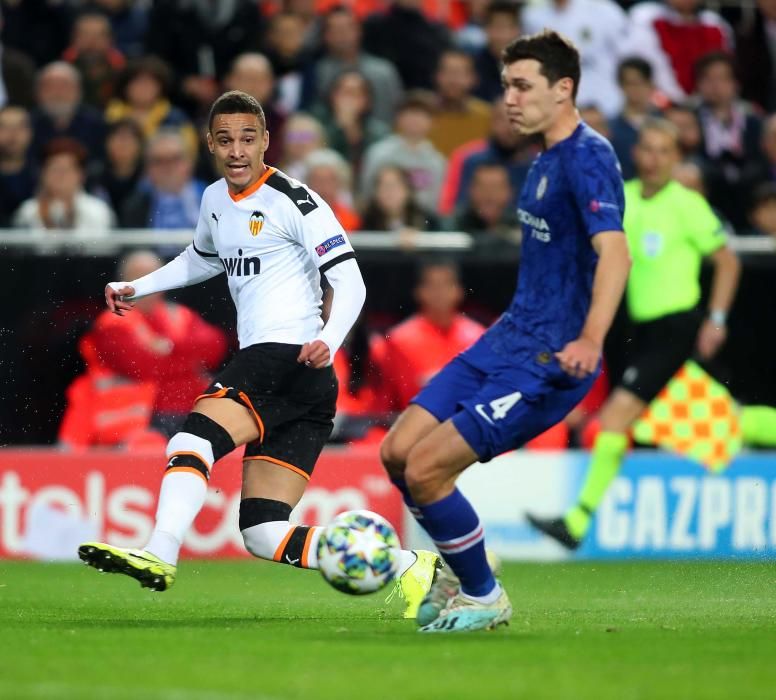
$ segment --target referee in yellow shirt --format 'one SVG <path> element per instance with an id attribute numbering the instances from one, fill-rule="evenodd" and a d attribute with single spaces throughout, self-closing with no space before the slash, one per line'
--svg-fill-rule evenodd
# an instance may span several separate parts
<path id="1" fill-rule="evenodd" d="M 628 445 L 627 430 L 687 359 L 696 354 L 702 359 L 710 359 L 726 340 L 726 318 L 736 292 L 740 271 L 739 259 L 726 245 L 726 237 L 721 222 L 701 195 L 684 187 L 673 179 L 672 173 L 680 158 L 677 130 L 670 122 L 651 118 L 641 127 L 634 155 L 638 177 L 626 183 L 624 227 L 632 259 L 632 265 L 626 293 L 628 313 L 634 324 L 632 360 L 600 413 L 601 430 L 594 444 L 590 466 L 576 504 L 561 518 L 545 519 L 528 515 L 529 523 L 570 549 L 576 549 L 588 531 L 594 513 L 619 469 Z M 708 309 L 700 309 L 701 290 L 699 278 L 702 260 L 708 257 L 715 267 Z"/>

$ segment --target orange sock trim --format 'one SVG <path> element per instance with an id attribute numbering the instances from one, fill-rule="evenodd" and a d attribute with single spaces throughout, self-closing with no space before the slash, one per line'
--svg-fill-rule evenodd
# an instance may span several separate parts
<path id="1" fill-rule="evenodd" d="M 297 527 L 293 526 L 288 531 L 276 550 L 273 556 L 273 561 L 279 562 L 281 560 L 282 554 L 291 536 Z"/>
<path id="2" fill-rule="evenodd" d="M 206 485 L 209 483 L 207 478 L 198 470 L 192 467 L 174 467 L 166 470 L 165 475 L 172 473 L 179 472 L 183 472 L 192 473 L 197 475 L 202 478 Z"/>
<path id="3" fill-rule="evenodd" d="M 308 555 L 312 539 L 313 532 L 316 528 L 311 526 L 306 537 L 301 558 L 301 564 L 303 568 L 309 568 L 308 561 Z"/>

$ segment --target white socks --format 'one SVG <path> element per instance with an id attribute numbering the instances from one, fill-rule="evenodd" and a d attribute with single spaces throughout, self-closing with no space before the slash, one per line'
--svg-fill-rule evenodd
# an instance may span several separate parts
<path id="1" fill-rule="evenodd" d="M 166 473 L 163 479 L 159 495 L 155 528 L 148 543 L 144 549 L 170 565 L 177 565 L 180 548 L 184 537 L 199 512 L 203 507 L 207 490 L 207 484 L 204 478 L 199 474 L 181 471 Z"/>
<path id="2" fill-rule="evenodd" d="M 286 521 L 272 521 L 252 526 L 241 531 L 246 548 L 252 555 L 260 558 L 303 568 L 318 569 L 317 547 L 322 527 L 295 526 Z"/>
<path id="3" fill-rule="evenodd" d="M 491 592 L 483 596 L 472 596 L 461 591 L 461 595 L 469 599 L 485 605 L 488 605 L 496 602 L 502 593 L 502 589 L 498 581 Z"/>

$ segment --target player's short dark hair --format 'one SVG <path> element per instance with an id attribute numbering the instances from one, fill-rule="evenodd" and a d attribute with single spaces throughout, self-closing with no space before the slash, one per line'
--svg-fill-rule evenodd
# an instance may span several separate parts
<path id="1" fill-rule="evenodd" d="M 540 65 L 540 73 L 546 77 L 551 86 L 563 78 L 570 78 L 573 82 L 572 98 L 576 100 L 580 78 L 580 58 L 578 50 L 571 41 L 555 31 L 545 30 L 537 34 L 520 37 L 509 44 L 502 53 L 502 61 L 506 66 L 521 60 L 536 60 Z"/>
<path id="2" fill-rule="evenodd" d="M 630 70 L 638 72 L 642 79 L 652 82 L 653 78 L 653 69 L 651 64 L 644 58 L 634 56 L 623 59 L 618 65 L 616 77 L 619 85 L 622 85 L 626 71 Z"/>
<path id="3" fill-rule="evenodd" d="M 486 6 L 484 17 L 484 24 L 488 24 L 493 18 L 499 15 L 505 15 L 510 17 L 516 24 L 520 24 L 520 4 L 512 0 L 494 0 Z"/>
<path id="4" fill-rule="evenodd" d="M 696 61 L 693 67 L 694 76 L 696 81 L 702 79 L 710 68 L 717 64 L 721 64 L 725 65 L 729 68 L 732 75 L 736 76 L 736 64 L 734 58 L 729 53 L 722 51 L 714 51 L 705 54 Z"/>
<path id="5" fill-rule="evenodd" d="M 266 120 L 263 109 L 261 105 L 256 98 L 242 91 L 234 90 L 225 93 L 215 100 L 210 110 L 208 120 L 208 131 L 212 132 L 213 123 L 216 116 L 223 114 L 253 114 L 257 116 L 262 131 L 266 129 Z"/>

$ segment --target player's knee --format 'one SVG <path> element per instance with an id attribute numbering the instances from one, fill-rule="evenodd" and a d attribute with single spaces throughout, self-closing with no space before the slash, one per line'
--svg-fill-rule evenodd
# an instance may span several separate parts
<path id="1" fill-rule="evenodd" d="M 166 450 L 166 455 L 168 459 L 167 471 L 186 469 L 193 469 L 200 472 L 207 480 L 214 463 L 234 449 L 235 445 L 228 432 L 216 422 L 206 416 L 196 413 L 191 413 L 187 418 L 180 432 L 176 433 L 169 441 Z"/>
<path id="2" fill-rule="evenodd" d="M 288 529 L 288 522 L 292 509 L 289 504 L 271 499 L 257 498 L 248 498 L 242 500 L 240 504 L 239 525 L 246 549 L 255 557 L 272 560 L 278 547 L 278 543 Z"/>
<path id="3" fill-rule="evenodd" d="M 383 441 L 380 447 L 380 457 L 384 468 L 391 478 L 398 478 L 402 476 L 405 470 L 408 448 L 402 448 L 401 442 L 394 434 L 389 433 Z"/>
<path id="4" fill-rule="evenodd" d="M 406 468 L 404 472 L 404 479 L 414 499 L 419 503 L 433 502 L 437 493 L 444 483 L 443 473 L 440 469 L 433 451 L 421 443 L 412 448 L 407 457 Z"/>

